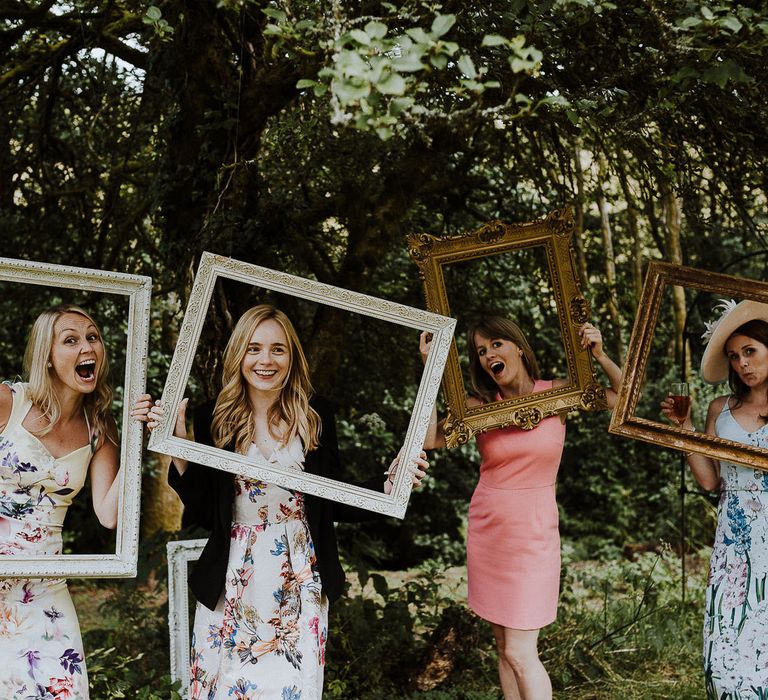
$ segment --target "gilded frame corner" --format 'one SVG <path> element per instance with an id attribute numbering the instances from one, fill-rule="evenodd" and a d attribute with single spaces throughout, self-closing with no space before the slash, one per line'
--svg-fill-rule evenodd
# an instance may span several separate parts
<path id="1" fill-rule="evenodd" d="M 570 412 L 577 409 L 596 410 L 606 408 L 605 391 L 598 381 L 589 351 L 581 348 L 578 335 L 580 327 L 590 319 L 589 304 L 580 291 L 571 249 L 574 221 L 571 209 L 551 211 L 543 220 L 521 224 L 506 224 L 500 221 L 491 221 L 473 232 L 447 237 L 439 237 L 424 233 L 412 234 L 408 237 L 408 252 L 418 267 L 423 283 L 427 309 L 449 317 L 451 311 L 442 269 L 444 265 L 542 245 L 545 249 L 548 268 L 557 309 L 570 383 L 566 386 L 500 402 L 468 408 L 457 347 L 454 340 L 451 345 L 443 380 L 444 395 L 447 406 L 447 417 L 444 426 L 447 447 L 453 447 L 465 443 L 478 434 L 492 429 L 513 426 L 526 430 L 533 429 L 546 417 Z"/>
<path id="2" fill-rule="evenodd" d="M 610 433 L 681 451 L 694 451 L 715 459 L 733 462 L 768 471 L 768 454 L 765 450 L 700 432 L 693 432 L 671 424 L 653 421 L 635 416 L 648 363 L 654 332 L 658 321 L 665 289 L 672 285 L 744 299 L 749 299 L 768 304 L 768 282 L 754 280 L 667 263 L 650 261 L 627 353 L 625 367 L 609 429 Z"/>
<path id="3" fill-rule="evenodd" d="M 426 311 L 218 255 L 204 251 L 195 278 L 162 396 L 166 419 L 150 435 L 149 450 L 196 462 L 218 469 L 260 480 L 386 515 L 404 518 L 413 485 L 407 470 L 398 470 L 392 491 L 389 495 L 344 482 L 283 467 L 259 457 L 249 457 L 173 436 L 174 421 L 167 418 L 176 415 L 186 386 L 216 280 L 220 277 L 226 278 L 415 329 L 430 331 L 434 336 L 435 352 L 431 353 L 425 365 L 401 452 L 409 462 L 417 457 L 423 445 L 455 326 L 455 320 Z"/>
<path id="4" fill-rule="evenodd" d="M 145 392 L 150 315 L 151 277 L 0 257 L 0 281 L 128 296 L 129 308 L 124 386 L 124 404 L 121 425 L 119 510 L 115 554 L 66 554 L 44 557 L 0 556 L 0 577 L 97 577 L 128 578 L 136 576 L 138 554 L 143 424 L 130 418 L 130 409 L 137 397 Z"/>

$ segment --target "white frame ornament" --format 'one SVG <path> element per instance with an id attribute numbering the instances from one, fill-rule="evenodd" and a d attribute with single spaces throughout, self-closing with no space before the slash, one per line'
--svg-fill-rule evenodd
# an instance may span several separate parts
<path id="1" fill-rule="evenodd" d="M 452 339 L 456 321 L 448 317 L 218 255 L 204 252 L 199 264 L 163 393 L 164 419 L 151 435 L 148 448 L 157 452 L 299 491 L 386 515 L 404 518 L 412 486 L 408 470 L 398 469 L 390 495 L 340 481 L 279 466 L 258 457 L 249 457 L 173 436 L 174 420 L 184 393 L 216 280 L 221 277 L 272 290 L 277 292 L 432 333 L 433 341 L 423 372 L 401 453 L 407 463 L 416 458 L 421 451 Z"/>
<path id="2" fill-rule="evenodd" d="M 166 546 L 168 569 L 168 617 L 170 652 L 170 673 L 172 681 L 181 681 L 180 696 L 187 699 L 190 682 L 190 633 L 189 610 L 188 564 L 198 560 L 208 539 L 196 539 L 169 541 Z"/>
<path id="3" fill-rule="evenodd" d="M 121 427 L 119 503 L 115 554 L 66 554 L 43 557 L 0 556 L 0 578 L 27 577 L 131 578 L 136 576 L 138 554 L 143 424 L 130 418 L 130 408 L 140 394 L 145 393 L 150 313 L 151 278 L 145 276 L 0 257 L 0 281 L 128 296 L 129 309 L 124 386 L 124 404 Z"/>

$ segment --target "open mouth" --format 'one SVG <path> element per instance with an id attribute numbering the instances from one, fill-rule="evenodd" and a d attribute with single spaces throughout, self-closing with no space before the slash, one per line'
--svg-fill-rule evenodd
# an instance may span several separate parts
<path id="1" fill-rule="evenodd" d="M 491 372 L 495 376 L 497 376 L 504 370 L 505 366 L 503 362 L 499 361 L 491 363 L 490 367 Z"/>
<path id="2" fill-rule="evenodd" d="M 95 360 L 87 360 L 80 363 L 76 366 L 76 372 L 80 378 L 88 380 L 93 379 L 95 375 L 96 365 Z"/>
<path id="3" fill-rule="evenodd" d="M 277 370 L 257 370 L 259 369 L 255 370 L 254 371 L 257 376 L 265 378 L 269 378 L 273 376 L 277 373 Z"/>

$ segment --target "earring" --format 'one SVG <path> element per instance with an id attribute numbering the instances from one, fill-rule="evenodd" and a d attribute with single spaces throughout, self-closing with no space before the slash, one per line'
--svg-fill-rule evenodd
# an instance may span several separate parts
<path id="1" fill-rule="evenodd" d="M 47 363 L 47 367 L 50 369 L 52 367 L 52 363 L 50 361 Z"/>
<path id="2" fill-rule="evenodd" d="M 523 356 L 523 352 L 524 351 L 520 350 L 518 351 L 520 356 Z"/>

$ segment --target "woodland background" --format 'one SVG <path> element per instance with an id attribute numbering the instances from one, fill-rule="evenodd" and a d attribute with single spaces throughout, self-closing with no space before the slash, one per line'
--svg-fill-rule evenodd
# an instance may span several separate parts
<path id="1" fill-rule="evenodd" d="M 154 286 L 148 389 L 159 396 L 198 258 L 206 250 L 416 306 L 423 306 L 421 285 L 404 243 L 409 232 L 449 235 L 472 230 L 488 220 L 530 221 L 569 204 L 576 213 L 574 249 L 581 286 L 613 357 L 622 362 L 647 260 L 655 258 L 762 280 L 768 263 L 766 84 L 768 13 L 763 2 L 544 0 L 346 2 L 218 0 L 144 2 L 80 0 L 0 1 L 0 256 L 151 275 Z M 698 666 L 703 555 L 713 535 L 713 510 L 706 497 L 688 496 L 688 536 L 680 541 L 680 471 L 675 453 L 607 435 L 608 414 L 572 415 L 558 487 L 564 552 L 563 604 L 559 620 L 542 638 L 543 656 L 563 697 L 702 697 Z M 460 579 L 467 505 L 476 479 L 477 457 L 471 447 L 433 454 L 430 484 L 413 497 L 407 519 L 372 531 L 361 526 L 339 528 L 353 591 L 333 612 L 326 694 L 330 697 L 495 698 L 495 663 L 487 628 L 468 614 L 452 582 Z M 178 504 L 164 487 L 164 466 L 148 453 L 144 482 L 142 570 L 138 581 L 77 583 L 94 697 L 169 697 L 163 543 L 178 536 Z M 400 394 L 355 371 L 334 343 L 354 323 L 332 310 L 318 310 L 305 337 L 317 390 L 330 395 L 353 388 L 358 414 L 339 417 L 342 438 L 373 458 L 393 451 L 419 364 L 415 341 L 375 356 L 402 384 Z M 216 296 L 198 364 L 197 396 L 214 394 L 216 360 L 240 307 L 223 291 Z M 32 307 L 28 293 L 5 285 L 0 310 L 5 331 L 0 346 L 3 376 L 16 374 Z M 665 323 L 666 342 L 652 358 L 652 375 L 659 384 L 678 374 L 688 302 L 679 295 Z M 71 547 L 107 547 L 90 523 L 83 497 L 70 519 Z M 392 393 L 388 411 L 370 420 L 365 397 Z M 120 310 L 100 301 L 105 326 L 120 330 Z M 688 586 L 682 602 L 679 554 L 690 556 Z M 467 293 L 487 300 L 483 279 Z M 374 569 L 406 572 L 400 577 L 368 575 Z"/>

